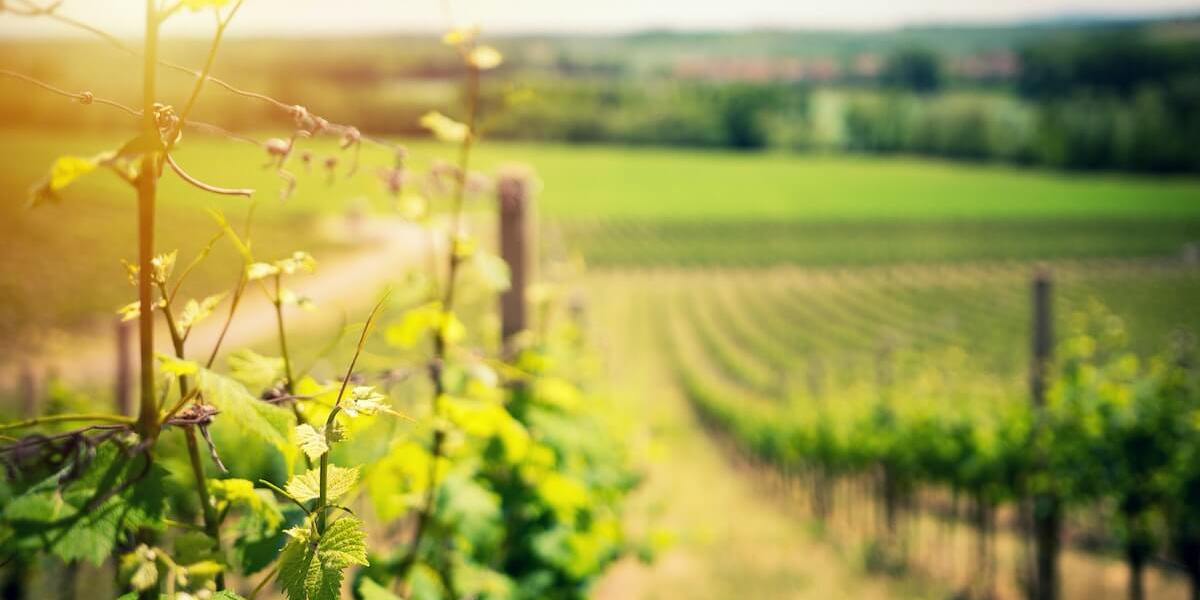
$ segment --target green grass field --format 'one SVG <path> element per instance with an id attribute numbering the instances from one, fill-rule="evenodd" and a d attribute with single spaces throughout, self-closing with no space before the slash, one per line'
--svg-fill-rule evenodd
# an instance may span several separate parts
<path id="1" fill-rule="evenodd" d="M 752 265 L 796 263 L 814 265 L 1082 257 L 1162 256 L 1180 253 L 1184 244 L 1200 239 L 1200 179 L 1143 177 L 1108 174 L 1067 174 L 994 166 L 913 159 L 688 151 L 640 148 L 572 147 L 519 144 L 484 144 L 479 163 L 486 167 L 515 159 L 534 164 L 545 186 L 538 205 L 545 220 L 561 225 L 561 235 L 594 265 Z"/>
<path id="2" fill-rule="evenodd" d="M 99 171 L 89 174 L 64 191 L 61 203 L 28 208 L 28 190 L 45 176 L 57 155 L 89 156 L 119 146 L 124 141 L 120 132 L 71 135 L 0 131 L 0 151 L 6 158 L 0 173 L 0 247 L 5 266 L 0 274 L 0 333 L 7 341 L 24 332 L 60 328 L 75 329 L 113 314 L 116 308 L 132 300 L 135 292 L 126 282 L 121 260 L 136 258 L 135 211 L 136 201 L 132 189 L 113 174 Z M 272 171 L 263 169 L 264 155 L 259 148 L 233 141 L 196 138 L 176 152 L 178 161 L 195 176 L 218 186 L 259 188 L 255 204 L 254 248 L 265 260 L 302 248 L 322 257 L 341 250 L 342 242 L 316 235 L 320 215 L 337 214 L 376 187 L 373 177 L 361 177 L 328 185 L 323 172 L 306 175 L 298 168 L 300 183 L 294 198 L 279 201 L 280 180 Z M 185 264 L 218 230 L 205 209 L 219 209 L 241 228 L 252 203 L 242 198 L 212 196 L 184 184 L 172 174 L 163 176 L 158 214 L 159 236 L 155 246 L 161 251 L 180 249 L 180 265 Z M 206 294 L 233 286 L 239 274 L 231 245 L 220 243 L 210 260 L 195 272 L 191 293 Z"/>
<path id="3" fill-rule="evenodd" d="M 1200 179 L 1065 175 L 1009 168 L 905 159 L 707 152 L 640 148 L 576 147 L 488 141 L 481 145 L 475 164 L 486 172 L 511 161 L 534 165 L 543 184 L 538 207 L 545 222 L 559 226 L 564 247 L 579 250 L 595 265 L 675 264 L 679 265 L 796 263 L 813 265 L 1019 258 L 1174 255 L 1189 241 L 1200 239 Z M 127 301 L 131 290 L 122 287 L 120 259 L 134 257 L 133 197 L 126 185 L 107 172 L 92 174 L 64 193 L 64 202 L 31 211 L 25 208 L 26 190 L 43 176 L 56 155 L 90 155 L 121 144 L 120 132 L 65 134 L 0 131 L 0 151 L 8 158 L 0 174 L 0 250 L 6 257 L 6 269 L 0 275 L 0 301 L 10 308 L 0 319 L 0 332 L 12 334 L 29 325 L 75 328 Z M 393 161 L 386 150 L 365 148 L 357 176 L 345 178 L 351 157 L 342 154 L 338 178 L 332 182 L 319 164 L 308 174 L 296 160 L 291 167 L 301 180 L 293 198 L 279 201 L 280 178 L 266 167 L 263 150 L 248 144 L 192 134 L 177 152 L 177 159 L 196 176 L 215 184 L 257 188 L 255 245 L 264 256 L 304 248 L 317 252 L 337 250 L 337 244 L 314 234 L 319 217 L 357 206 L 386 212 L 388 202 L 375 172 Z M 159 248 L 195 252 L 214 231 L 204 208 L 217 208 L 240 220 L 250 207 L 246 200 L 208 196 L 167 175 L 162 186 Z M 232 275 L 219 267 L 229 255 L 227 249 L 196 275 L 196 289 L 224 287 Z M 418 170 L 453 151 L 445 145 L 420 140 L 411 145 L 411 165 Z M 307 142 L 318 158 L 335 151 L 333 140 Z"/>

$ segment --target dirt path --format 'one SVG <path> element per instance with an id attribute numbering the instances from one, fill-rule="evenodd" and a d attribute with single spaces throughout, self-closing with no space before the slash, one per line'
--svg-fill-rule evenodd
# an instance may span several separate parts
<path id="1" fill-rule="evenodd" d="M 312 312 L 289 306 L 286 321 L 290 332 L 321 331 L 336 326 L 346 314 L 350 323 L 355 321 L 353 312 L 368 306 L 385 285 L 399 278 L 407 268 L 423 261 L 428 244 L 426 231 L 417 226 L 397 220 L 380 219 L 364 222 L 351 233 L 364 248 L 327 261 L 319 259 L 316 274 L 294 276 L 287 286 L 299 295 L 311 298 L 318 308 Z M 111 380 L 114 376 L 116 360 L 115 334 L 108 330 L 63 340 L 44 355 L 29 360 L 45 373 L 55 373 L 69 383 L 98 385 Z M 230 351 L 276 337 L 274 308 L 256 284 L 250 284 L 221 347 Z M 188 340 L 188 348 L 197 356 L 206 356 L 217 340 L 228 309 L 228 300 L 193 331 Z M 171 348 L 168 334 L 161 321 L 157 321 L 155 343 L 160 352 L 169 352 Z M 17 376 L 18 365 L 11 365 L 0 371 L 0 385 L 11 386 Z M 136 338 L 131 342 L 130 353 L 136 353 Z"/>
<path id="2" fill-rule="evenodd" d="M 645 428 L 634 451 L 649 461 L 647 476 L 627 512 L 627 523 L 637 536 L 659 531 L 675 541 L 650 567 L 630 558 L 614 567 L 594 590 L 594 597 L 603 600 L 687 598 L 691 600 L 809 598 L 833 599 L 840 598 L 873 599 L 930 597 L 930 592 L 908 583 L 866 575 L 858 566 L 858 557 L 842 556 L 832 545 L 818 539 L 811 524 L 789 512 L 778 497 L 764 493 L 761 483 L 737 469 L 707 436 L 672 383 L 653 336 L 656 329 L 646 308 L 666 286 L 646 276 L 601 275 L 593 278 L 589 291 L 596 310 L 590 321 L 600 326 L 595 335 L 604 348 L 612 402 L 629 416 L 631 424 Z"/>

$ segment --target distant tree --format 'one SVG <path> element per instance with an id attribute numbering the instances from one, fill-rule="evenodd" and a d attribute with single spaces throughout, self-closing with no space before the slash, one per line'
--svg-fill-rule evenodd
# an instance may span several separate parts
<path id="1" fill-rule="evenodd" d="M 752 85 L 731 85 L 721 92 L 719 102 L 720 120 L 725 131 L 727 146 L 740 149 L 760 149 L 766 147 L 769 141 L 767 126 L 764 120 L 764 113 L 779 104 L 781 92 L 774 88 Z"/>
<path id="2" fill-rule="evenodd" d="M 1064 97 L 1080 91 L 1106 93 L 1130 97 L 1146 86 L 1159 86 L 1200 74 L 1200 44 L 1193 40 L 1158 39 L 1139 32 L 1120 31 L 1089 35 L 1075 39 L 1053 39 L 1024 47 L 1020 53 L 1021 71 L 1018 81 L 1018 89 L 1024 96 L 1040 99 Z"/>
<path id="3" fill-rule="evenodd" d="M 930 49 L 918 47 L 910 47 L 897 50 L 888 58 L 880 75 L 880 80 L 883 85 L 922 93 L 930 93 L 939 90 L 943 84 L 942 68 L 939 56 Z"/>

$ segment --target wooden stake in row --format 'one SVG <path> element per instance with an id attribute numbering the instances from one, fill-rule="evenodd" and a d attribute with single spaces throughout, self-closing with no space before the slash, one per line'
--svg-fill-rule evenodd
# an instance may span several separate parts
<path id="1" fill-rule="evenodd" d="M 529 328 L 526 292 L 532 278 L 532 228 L 531 224 L 532 204 L 532 177 L 528 169 L 510 168 L 502 171 L 497 180 L 497 192 L 499 208 L 499 243 L 500 257 L 509 265 L 511 286 L 500 297 L 501 331 L 505 356 L 511 356 L 515 351 L 513 344 L 515 336 Z"/>

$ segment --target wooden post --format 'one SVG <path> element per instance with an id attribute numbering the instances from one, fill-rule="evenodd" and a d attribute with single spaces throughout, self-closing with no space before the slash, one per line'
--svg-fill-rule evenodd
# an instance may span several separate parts
<path id="1" fill-rule="evenodd" d="M 1033 304 L 1032 359 L 1030 379 L 1031 394 L 1034 405 L 1040 409 L 1045 405 L 1046 371 L 1051 360 L 1053 339 L 1051 307 L 1051 277 L 1047 270 L 1042 269 L 1036 272 L 1033 279 Z"/>
<path id="2" fill-rule="evenodd" d="M 132 358 L 132 322 L 122 320 L 118 318 L 115 324 L 115 344 L 116 362 L 114 378 L 114 394 L 115 408 L 118 414 L 134 416 L 132 391 L 133 387 Z"/>
<path id="3" fill-rule="evenodd" d="M 531 184 L 532 177 L 526 169 L 510 168 L 499 173 L 497 185 L 499 208 L 499 235 L 500 257 L 509 265 L 511 287 L 500 296 L 501 331 L 505 354 L 511 353 L 513 336 L 529 328 L 526 291 L 531 279 L 531 230 L 530 226 Z"/>
<path id="4" fill-rule="evenodd" d="M 1060 588 L 1058 558 L 1060 544 L 1062 509 L 1059 498 L 1050 490 L 1037 490 L 1032 500 L 1032 512 L 1035 553 L 1035 569 L 1032 593 L 1034 600 L 1058 600 Z M 1047 373 L 1052 355 L 1053 336 L 1051 302 L 1052 283 L 1050 272 L 1040 268 L 1034 275 L 1032 287 L 1033 318 L 1032 323 L 1032 358 L 1030 376 L 1030 389 L 1038 423 L 1043 422 L 1042 414 L 1046 401 Z"/>

